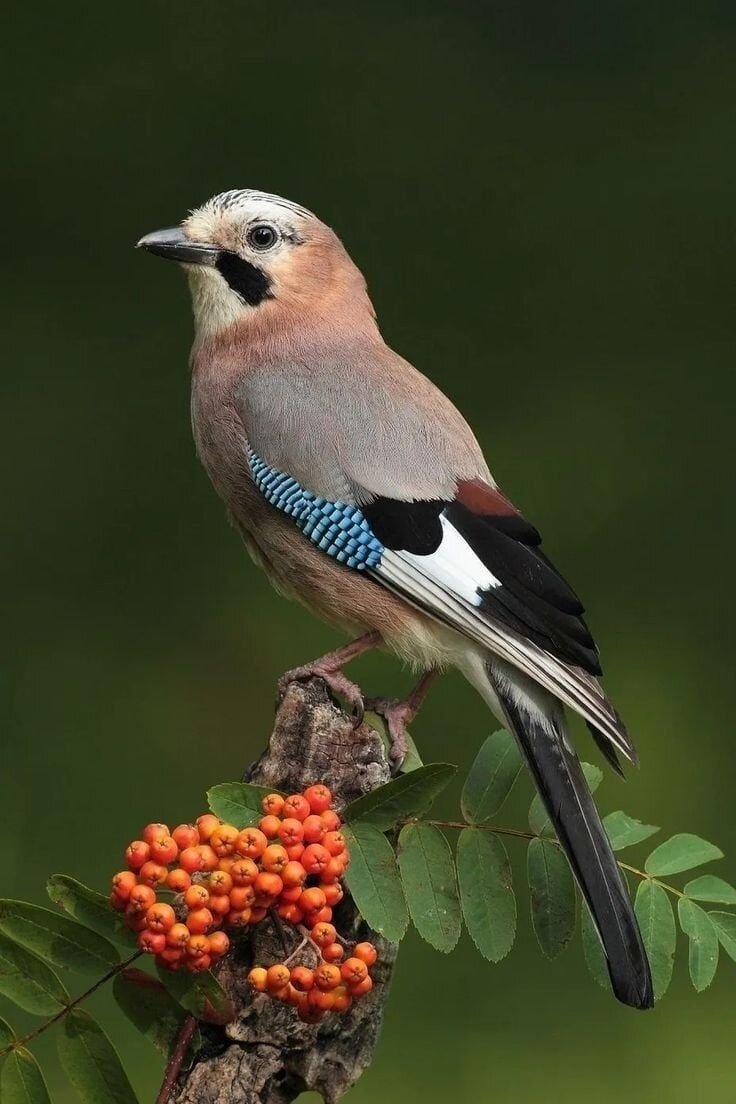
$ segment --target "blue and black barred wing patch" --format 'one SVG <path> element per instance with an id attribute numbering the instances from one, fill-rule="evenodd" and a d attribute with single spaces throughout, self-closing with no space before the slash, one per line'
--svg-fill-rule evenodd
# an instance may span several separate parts
<path id="1" fill-rule="evenodd" d="M 254 482 L 265 499 L 275 507 L 294 519 L 297 526 L 315 545 L 338 562 L 356 570 L 379 567 L 385 548 L 373 533 L 363 513 L 356 506 L 338 501 L 329 501 L 305 489 L 292 477 L 269 466 L 250 448 L 248 460 Z"/>

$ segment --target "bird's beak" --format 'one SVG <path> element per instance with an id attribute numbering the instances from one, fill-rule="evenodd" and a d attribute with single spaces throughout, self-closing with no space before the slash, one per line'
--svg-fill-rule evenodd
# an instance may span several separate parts
<path id="1" fill-rule="evenodd" d="M 187 264 L 212 266 L 216 264 L 219 252 L 217 247 L 209 243 L 193 241 L 186 237 L 181 227 L 175 227 L 152 232 L 146 235 L 138 241 L 137 248 L 141 248 L 155 255 Z"/>

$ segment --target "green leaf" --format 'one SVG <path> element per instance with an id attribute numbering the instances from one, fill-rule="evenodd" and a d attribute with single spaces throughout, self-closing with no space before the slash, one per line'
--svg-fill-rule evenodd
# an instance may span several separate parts
<path id="1" fill-rule="evenodd" d="M 391 942 L 398 942 L 405 934 L 409 918 L 393 849 L 384 834 L 371 823 L 361 820 L 342 827 L 350 855 L 350 863 L 346 872 L 347 885 L 359 911 L 371 928 L 382 934 Z M 411 778 L 418 772 L 403 777 Z"/>
<path id="2" fill-rule="evenodd" d="M 120 963 L 120 957 L 114 946 L 101 936 L 69 918 L 51 910 L 25 902 L 0 898 L 0 932 L 59 968 L 100 975 Z"/>
<path id="3" fill-rule="evenodd" d="M 608 814 L 602 821 L 613 850 L 617 851 L 636 844 L 645 840 L 660 830 L 657 826 L 647 825 L 629 816 L 624 812 L 619 810 Z"/>
<path id="4" fill-rule="evenodd" d="M 498 812 L 507 798 L 523 766 L 523 760 L 516 741 L 512 735 L 504 730 L 499 730 L 488 737 L 480 749 L 466 779 L 461 796 L 461 806 L 464 819 L 471 824 L 483 824 Z"/>
<path id="5" fill-rule="evenodd" d="M 137 1104 L 136 1097 L 115 1049 L 103 1030 L 88 1013 L 76 1008 L 63 1018 L 57 1036 L 57 1045 L 60 1062 L 65 1074 L 84 1104 Z"/>
<path id="6" fill-rule="evenodd" d="M 711 875 L 703 875 L 688 882 L 684 888 L 685 895 L 691 899 L 726 904 L 736 904 L 736 889 L 721 878 Z"/>
<path id="7" fill-rule="evenodd" d="M 570 867 L 560 847 L 551 842 L 535 839 L 530 842 L 527 855 L 527 870 L 530 892 L 530 904 L 533 927 L 543 954 L 552 959 L 563 951 L 570 941 L 575 928 L 576 910 L 576 900 L 574 882 Z"/>
<path id="8" fill-rule="evenodd" d="M 45 962 L 18 944 L 0 934 L 0 992 L 24 1010 L 38 1016 L 52 1016 L 69 1003 L 69 996 L 58 977 Z"/>
<path id="9" fill-rule="evenodd" d="M 101 935 L 127 947 L 133 948 L 137 947 L 136 935 L 124 924 L 120 913 L 113 910 L 107 897 L 87 887 L 72 877 L 60 873 L 50 876 L 46 887 L 48 895 L 54 904 L 62 908 L 77 921 Z"/>
<path id="10" fill-rule="evenodd" d="M 33 1055 L 26 1048 L 20 1048 L 4 1058 L 0 1078 L 0 1099 L 3 1104 L 50 1104 L 50 1098 L 43 1075 Z"/>
<path id="11" fill-rule="evenodd" d="M 405 757 L 401 764 L 400 769 L 401 774 L 409 773 L 423 766 L 423 762 L 413 739 L 409 733 L 405 732 L 406 745 L 407 749 Z M 378 733 L 387 751 L 390 751 L 391 739 L 385 718 L 373 711 L 369 710 L 365 712 L 363 721 Z"/>
<path id="12" fill-rule="evenodd" d="M 16 1037 L 14 1032 L 10 1025 L 0 1016 L 0 1051 L 7 1049 L 12 1043 Z"/>
<path id="13" fill-rule="evenodd" d="M 279 792 L 273 789 L 246 783 L 222 783 L 211 788 L 206 794 L 210 810 L 224 821 L 239 829 L 255 824 L 264 815 L 261 803 L 263 798 L 271 793 Z"/>
<path id="14" fill-rule="evenodd" d="M 719 945 L 717 932 L 706 911 L 693 901 L 686 898 L 679 898 L 678 903 L 678 915 L 681 927 L 689 940 L 689 969 L 691 980 L 697 992 L 701 992 L 711 984 L 717 968 Z"/>
<path id="15" fill-rule="evenodd" d="M 424 765 L 416 745 L 410 734 L 406 731 L 405 735 L 406 747 L 406 754 L 404 759 L 401 764 L 400 773 L 407 774 L 417 770 Z"/>
<path id="16" fill-rule="evenodd" d="M 530 830 L 537 835 L 545 835 L 554 834 L 550 819 L 539 795 L 535 795 L 530 807 L 528 818 Z M 591 793 L 595 793 L 603 778 L 603 773 L 597 766 L 587 763 L 581 763 L 582 770 Z"/>
<path id="17" fill-rule="evenodd" d="M 194 975 L 181 971 L 174 971 L 162 966 L 157 966 L 159 979 L 175 1002 L 198 1019 L 210 1023 L 221 1025 L 231 1022 L 235 1015 L 233 1002 L 210 971 Z"/>
<path id="18" fill-rule="evenodd" d="M 723 911 L 709 911 L 708 915 L 715 929 L 721 945 L 728 955 L 736 962 L 736 914 Z"/>
<path id="19" fill-rule="evenodd" d="M 410 916 L 420 935 L 438 950 L 447 953 L 454 948 L 460 937 L 462 921 L 453 857 L 447 840 L 438 827 L 424 823 L 405 825 L 400 834 L 398 844 L 398 863 Z"/>
<path id="20" fill-rule="evenodd" d="M 120 1008 L 133 1025 L 159 1050 L 167 1055 L 177 1037 L 186 1014 L 180 1004 L 174 1000 L 162 983 L 143 971 L 130 967 L 118 974 L 113 981 L 113 994 Z"/>
<path id="21" fill-rule="evenodd" d="M 644 880 L 639 884 L 635 901 L 635 910 L 651 969 L 655 1000 L 660 1000 L 664 995 L 670 983 L 676 946 L 676 928 L 673 910 L 668 894 L 662 887 L 648 880 Z"/>
<path id="22" fill-rule="evenodd" d="M 678 833 L 660 845 L 650 854 L 645 863 L 645 869 L 648 874 L 659 877 L 680 872 L 723 857 L 723 853 L 716 846 L 697 836 L 687 833 Z"/>
<path id="23" fill-rule="evenodd" d="M 390 782 L 371 791 L 347 806 L 344 812 L 344 818 L 349 824 L 368 823 L 382 831 L 390 830 L 401 818 L 421 815 L 427 811 L 437 797 L 448 784 L 458 769 L 451 764 L 435 763 L 421 767 L 405 775 L 401 775 Z"/>
<path id="24" fill-rule="evenodd" d="M 593 921 L 587 905 L 584 901 L 581 910 L 581 932 L 584 958 L 590 973 L 596 983 L 610 992 L 611 988 L 610 977 L 606 963 L 606 959 L 597 930 Z"/>
<path id="25" fill-rule="evenodd" d="M 499 837 L 469 826 L 461 831 L 457 848 L 457 868 L 463 916 L 469 933 L 480 953 L 491 962 L 498 962 L 508 954 L 514 942 L 516 931 L 516 901 L 513 889 L 511 867 L 505 847 Z"/>

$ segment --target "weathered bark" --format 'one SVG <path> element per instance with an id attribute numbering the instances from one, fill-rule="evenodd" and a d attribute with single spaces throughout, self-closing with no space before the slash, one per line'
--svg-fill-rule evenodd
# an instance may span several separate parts
<path id="1" fill-rule="evenodd" d="M 236 1018 L 224 1028 L 201 1025 L 205 1042 L 191 1067 L 183 1070 L 171 1099 L 176 1104 L 288 1104 L 304 1091 L 318 1091 L 328 1104 L 338 1101 L 371 1062 L 379 1034 L 397 949 L 367 928 L 347 895 L 334 914 L 339 933 L 351 940 L 371 939 L 379 949 L 379 961 L 372 970 L 375 985 L 370 995 L 355 1003 L 347 1013 L 329 1016 L 317 1026 L 300 1022 L 294 1009 L 263 995 L 253 996 L 244 980 L 251 966 L 281 961 L 297 947 L 301 939 L 290 925 L 278 925 L 267 919 L 238 940 L 218 977 L 236 1005 Z M 334 704 L 321 680 L 291 684 L 279 709 L 267 750 L 248 772 L 246 780 L 294 793 L 319 780 L 328 784 L 340 807 L 390 780 L 390 769 L 383 743 L 376 731 L 364 724 L 355 729 L 351 719 Z M 292 962 L 316 965 L 316 953 L 307 945 Z"/>

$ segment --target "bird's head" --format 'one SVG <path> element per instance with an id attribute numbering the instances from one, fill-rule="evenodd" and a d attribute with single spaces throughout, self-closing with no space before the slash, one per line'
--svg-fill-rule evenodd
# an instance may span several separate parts
<path id="1" fill-rule="evenodd" d="M 177 261 L 185 267 L 189 279 L 197 333 L 200 339 L 218 335 L 235 326 L 259 330 L 291 326 L 307 326 L 314 321 L 335 325 L 340 318 L 354 327 L 363 319 L 374 321 L 363 278 L 333 231 L 309 211 L 286 199 L 252 190 L 232 190 L 218 194 L 190 213 L 180 226 L 147 234 L 137 245 L 155 255 Z"/>

